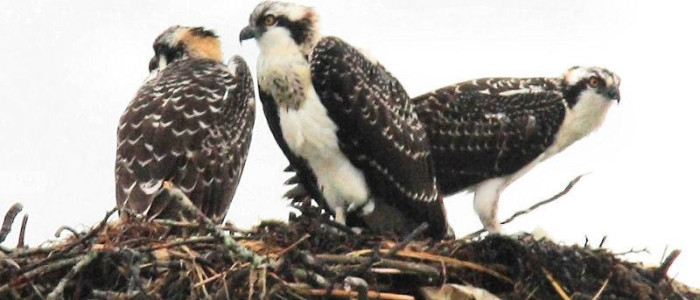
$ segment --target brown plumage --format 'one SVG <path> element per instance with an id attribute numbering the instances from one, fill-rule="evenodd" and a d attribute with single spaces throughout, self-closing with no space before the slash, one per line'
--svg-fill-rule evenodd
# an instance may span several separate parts
<path id="1" fill-rule="evenodd" d="M 205 214 L 217 222 L 222 222 L 228 210 L 242 173 L 251 139 L 255 105 L 252 79 L 246 63 L 239 57 L 232 58 L 227 66 L 221 62 L 218 38 L 211 32 L 203 29 L 174 26 L 168 29 L 154 43 L 155 56 L 151 63 L 152 74 L 139 90 L 122 115 L 117 133 L 118 139 L 115 174 L 117 203 L 120 209 L 143 214 L 149 218 L 169 217 L 178 213 L 177 209 L 171 205 L 170 187 L 180 189 Z"/>

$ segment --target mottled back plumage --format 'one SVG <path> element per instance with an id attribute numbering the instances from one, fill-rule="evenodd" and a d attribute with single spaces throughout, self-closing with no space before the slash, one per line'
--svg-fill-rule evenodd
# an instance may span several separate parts
<path id="1" fill-rule="evenodd" d="M 500 194 L 507 186 L 540 162 L 558 153 L 598 128 L 602 123 L 613 100 L 619 100 L 619 77 L 606 69 L 594 67 L 572 67 L 561 78 L 486 78 L 469 81 L 439 89 L 413 99 L 419 118 L 426 126 L 431 145 L 438 182 L 443 193 L 451 194 L 467 189 L 474 189 L 474 207 L 488 232 L 500 232 L 500 225 L 497 219 L 497 205 Z"/>
<path id="2" fill-rule="evenodd" d="M 141 87 L 121 117 L 117 134 L 118 140 L 116 166 L 116 187 L 117 203 L 120 208 L 144 214 L 149 218 L 178 213 L 168 211 L 169 197 L 164 190 L 167 181 L 179 189 L 205 214 L 217 222 L 222 222 L 226 214 L 240 179 L 247 156 L 254 120 L 254 93 L 251 75 L 245 62 L 239 57 L 232 58 L 228 67 L 217 60 L 199 57 L 186 56 L 171 61 Z M 199 32 L 202 28 L 195 28 L 192 32 L 206 37 L 206 32 Z"/>
<path id="3" fill-rule="evenodd" d="M 340 147 L 353 163 L 363 171 L 374 194 L 410 215 L 412 219 L 429 222 L 433 231 L 439 233 L 447 230 L 441 196 L 436 185 L 430 152 L 430 148 L 424 127 L 418 119 L 408 95 L 398 81 L 378 63 L 372 61 L 353 47 L 337 38 L 329 37 L 321 40 L 311 53 L 311 68 L 314 87 L 332 120 L 338 124 L 342 124 L 337 133 L 341 142 Z"/>
<path id="4" fill-rule="evenodd" d="M 520 93 L 507 96 L 483 94 L 479 92 L 464 92 L 469 88 L 481 89 L 470 84 L 460 86 L 460 92 L 455 94 L 452 87 L 435 91 L 430 94 L 413 98 L 420 118 L 426 126 L 432 148 L 438 181 L 443 192 L 449 194 L 457 192 L 489 178 L 512 174 L 540 155 L 552 144 L 565 115 L 565 108 L 561 94 L 554 92 Z"/>

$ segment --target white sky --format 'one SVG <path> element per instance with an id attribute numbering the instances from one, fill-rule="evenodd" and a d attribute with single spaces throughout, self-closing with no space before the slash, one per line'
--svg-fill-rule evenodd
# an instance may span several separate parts
<path id="1" fill-rule="evenodd" d="M 467 79 L 495 76 L 557 76 L 572 65 L 601 65 L 619 74 L 622 79 L 620 106 L 613 107 L 602 130 L 534 169 L 507 189 L 499 202 L 501 219 L 561 190 L 575 175 L 590 172 L 567 196 L 503 227 L 509 234 L 541 227 L 564 244 L 583 243 L 585 235 L 595 243 L 607 235 L 606 245 L 617 252 L 647 247 L 651 254 L 634 255 L 629 258 L 657 264 L 665 247 L 684 250 L 669 273 L 683 281 L 700 287 L 700 242 L 696 234 L 700 224 L 696 170 L 700 167 L 697 142 L 698 80 L 700 65 L 697 31 L 700 26 L 697 1 L 624 1 L 592 0 L 575 2 L 554 0 L 404 1 L 303 1 L 319 10 L 323 35 L 337 35 L 359 47 L 367 49 L 400 80 L 411 96 Z M 52 237 L 55 229 L 64 224 L 80 229 L 94 224 L 115 204 L 113 170 L 118 118 L 146 76 L 154 38 L 169 25 L 203 25 L 220 33 L 226 56 L 240 54 L 254 67 L 258 50 L 254 42 L 238 43 L 238 34 L 258 1 L 117 1 L 64 0 L 58 1 L 0 1 L 0 215 L 14 202 L 22 202 L 29 217 L 27 242 L 34 245 Z M 268 218 L 286 219 L 289 210 L 282 199 L 285 160 L 269 132 L 260 109 L 246 170 L 227 218 L 246 228 Z M 458 234 L 467 234 L 481 226 L 471 204 L 471 195 L 459 194 L 446 200 L 450 222 Z M 3 245 L 14 246 L 17 236 L 16 229 Z"/>

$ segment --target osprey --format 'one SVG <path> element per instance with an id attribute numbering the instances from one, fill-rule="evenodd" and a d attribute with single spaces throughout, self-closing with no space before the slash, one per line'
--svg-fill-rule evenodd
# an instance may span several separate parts
<path id="1" fill-rule="evenodd" d="M 256 7 L 250 16 L 249 25 L 240 32 L 240 41 L 255 38 L 260 48 L 257 71 L 260 98 L 268 124 L 279 146 L 298 173 L 302 185 L 334 215 L 336 221 L 343 224 L 356 216 L 364 221 L 364 226 L 376 231 L 401 233 L 411 229 L 408 223 L 428 222 L 430 235 L 439 239 L 448 232 L 441 195 L 438 191 L 425 130 L 419 121 L 408 96 L 397 80 L 379 64 L 339 38 L 319 36 L 317 15 L 312 8 L 293 4 L 276 2 L 263 2 Z M 394 217 L 375 214 L 378 207 L 389 207 L 402 216 L 402 221 L 388 220 Z"/>
<path id="2" fill-rule="evenodd" d="M 613 100 L 619 101 L 619 77 L 606 69 L 594 67 L 572 67 L 560 78 L 489 78 L 473 80 L 439 89 L 413 99 L 419 117 L 426 127 L 435 164 L 437 179 L 442 192 L 451 194 L 467 189 L 474 190 L 474 207 L 486 229 L 490 232 L 499 232 L 500 224 L 497 219 L 497 206 L 500 193 L 510 184 L 540 162 L 558 153 L 596 129 L 601 125 Z"/>
<path id="3" fill-rule="evenodd" d="M 169 206 L 173 189 L 179 189 L 206 215 L 219 224 L 223 221 L 239 182 L 245 163 L 251 139 L 251 132 L 254 122 L 255 99 L 251 74 L 244 61 L 238 56 L 231 58 L 227 66 L 222 63 L 220 44 L 217 36 L 211 31 L 198 27 L 173 26 L 169 28 L 156 39 L 153 46 L 155 54 L 148 67 L 151 73 L 121 116 L 117 134 L 118 140 L 115 171 L 117 204 L 120 210 L 128 210 L 145 215 L 149 218 L 177 216 L 176 208 Z"/>

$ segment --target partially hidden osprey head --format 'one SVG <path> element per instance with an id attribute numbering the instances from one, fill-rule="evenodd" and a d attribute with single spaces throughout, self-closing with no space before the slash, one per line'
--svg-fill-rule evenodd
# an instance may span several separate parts
<path id="1" fill-rule="evenodd" d="M 596 67 L 586 67 L 574 66 L 566 71 L 563 77 L 563 90 L 565 97 L 571 101 L 585 95 L 594 96 L 598 96 L 609 101 L 616 100 L 619 104 L 620 98 L 620 77 L 614 73 L 604 68 Z M 575 101 L 569 105 L 576 105 Z"/>
<path id="2" fill-rule="evenodd" d="M 241 42 L 252 38 L 256 39 L 262 52 L 288 51 L 298 49 L 305 57 L 309 54 L 319 39 L 318 24 L 318 16 L 313 8 L 290 3 L 266 1 L 259 4 L 250 15 L 249 24 L 240 32 L 239 39 Z"/>
<path id="3" fill-rule="evenodd" d="M 222 62 L 221 46 L 218 37 L 213 31 L 205 29 L 202 27 L 188 27 L 176 25 L 167 29 L 157 37 L 153 44 L 155 55 L 150 61 L 149 66 L 149 71 L 153 71 L 156 69 L 162 70 L 169 64 L 180 59 L 191 57 L 194 58 L 204 58 Z"/>

